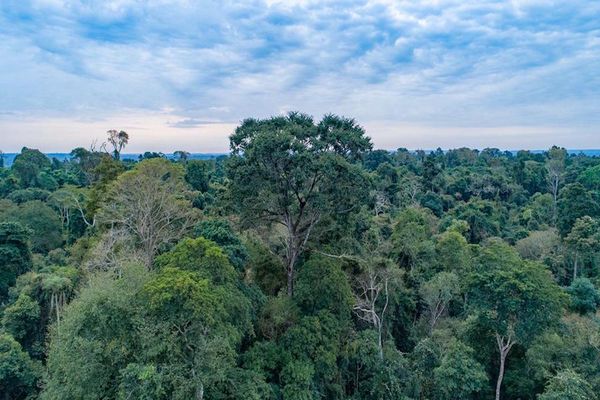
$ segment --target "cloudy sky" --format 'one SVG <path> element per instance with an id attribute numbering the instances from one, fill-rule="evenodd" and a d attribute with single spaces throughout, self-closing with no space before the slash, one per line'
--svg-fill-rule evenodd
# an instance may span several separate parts
<path id="1" fill-rule="evenodd" d="M 107 129 L 125 129 L 133 137 L 128 151 L 154 150 L 168 152 L 179 149 L 197 152 L 219 152 L 228 150 L 227 137 L 242 118 L 268 116 L 298 109 L 318 117 L 330 112 L 354 117 L 364 126 L 378 148 L 492 147 L 540 149 L 556 144 L 570 148 L 600 148 L 600 1 L 571 0 L 457 1 L 331 0 L 219 0 L 0 0 L 0 149 L 9 152 L 26 145 L 48 151 L 66 151 L 102 139 Z"/>

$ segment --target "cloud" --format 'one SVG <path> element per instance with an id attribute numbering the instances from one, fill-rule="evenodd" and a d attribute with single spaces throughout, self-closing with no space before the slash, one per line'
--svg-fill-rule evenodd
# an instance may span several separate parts
<path id="1" fill-rule="evenodd" d="M 169 126 L 177 128 L 185 128 L 183 129 L 191 128 L 195 128 L 208 125 L 223 124 L 223 121 L 207 120 L 198 119 L 192 118 L 185 118 L 187 119 L 182 119 L 175 122 L 168 122 Z"/>
<path id="2" fill-rule="evenodd" d="M 500 140 L 504 132 L 514 146 L 537 139 L 536 131 L 562 142 L 568 129 L 571 147 L 600 147 L 600 3 L 580 0 L 559 3 L 533 0 L 493 1 L 434 0 L 417 2 L 392 0 L 197 1 L 187 0 L 110 0 L 98 2 L 79 0 L 3 0 L 0 7 L 0 113 L 17 113 L 39 118 L 102 118 L 108 123 L 126 110 L 141 114 L 161 114 L 165 111 L 181 117 L 157 124 L 156 129 L 210 127 L 212 121 L 238 121 L 249 116 L 263 117 L 296 108 L 319 116 L 329 111 L 352 116 L 368 126 L 386 126 L 387 139 L 396 126 L 398 147 L 408 138 L 403 126 L 420 127 L 418 131 L 449 132 L 462 144 L 473 136 L 459 134 L 462 128 L 481 127 L 489 139 Z M 507 134 L 516 127 L 528 127 L 516 136 Z M 378 144 L 378 131 L 369 132 Z M 149 144 L 156 143 L 141 132 Z"/>

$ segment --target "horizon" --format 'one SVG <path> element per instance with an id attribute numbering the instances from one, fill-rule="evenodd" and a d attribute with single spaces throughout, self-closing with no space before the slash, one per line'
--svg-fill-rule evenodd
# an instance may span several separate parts
<path id="1" fill-rule="evenodd" d="M 133 138 L 131 152 L 184 148 L 197 152 L 227 152 L 227 138 L 244 117 L 263 118 L 299 109 L 318 118 L 328 112 L 355 118 L 367 130 L 377 148 L 548 148 L 553 144 L 567 148 L 600 148 L 600 39 L 600 3 L 579 0 L 562 4 L 534 1 L 491 1 L 472 3 L 452 1 L 402 3 L 386 0 L 344 1 L 279 0 L 234 2 L 185 1 L 141 2 L 133 0 L 113 0 L 104 2 L 31 0 L 2 2 L 0 10 L 0 80 L 0 133 L 3 151 L 16 151 L 27 145 L 49 152 L 101 140 L 108 129 L 126 130 Z"/>

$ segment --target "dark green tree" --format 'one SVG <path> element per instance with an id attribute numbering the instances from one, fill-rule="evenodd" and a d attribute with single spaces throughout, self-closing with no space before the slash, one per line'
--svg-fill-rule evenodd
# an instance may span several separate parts
<path id="1" fill-rule="evenodd" d="M 598 216 L 600 209 L 597 202 L 593 199 L 590 193 L 586 190 L 584 186 L 578 183 L 574 183 L 564 187 L 560 194 L 557 205 L 558 211 L 558 215 L 557 226 L 562 236 L 566 236 L 571 230 L 577 219 L 585 216 L 594 217 Z"/>
<path id="2" fill-rule="evenodd" d="M 478 394 L 486 388 L 488 382 L 488 378 L 482 365 L 474 359 L 474 350 L 459 341 L 453 340 L 444 350 L 444 354 L 441 358 L 440 364 L 433 371 L 435 386 L 435 399 L 444 400 L 461 400 L 476 399 Z"/>
<path id="3" fill-rule="evenodd" d="M 499 241 L 491 241 L 483 249 L 476 263 L 476 268 L 470 279 L 468 295 L 470 312 L 478 323 L 486 329 L 497 346 L 499 361 L 499 369 L 496 387 L 496 400 L 500 399 L 501 388 L 505 372 L 506 360 L 512 348 L 517 344 L 525 346 L 548 327 L 557 322 L 560 316 L 565 299 L 562 291 L 555 283 L 547 270 L 541 264 L 523 261 L 513 249 Z"/>
<path id="4" fill-rule="evenodd" d="M 317 225 L 324 217 L 352 212 L 367 196 L 370 182 L 360 167 L 352 162 L 360 159 L 365 152 L 371 149 L 371 143 L 364 131 L 354 120 L 330 115 L 325 116 L 318 124 L 311 117 L 298 113 L 291 113 L 284 117 L 275 117 L 264 120 L 249 119 L 244 121 L 230 138 L 232 154 L 228 169 L 231 182 L 232 197 L 244 221 L 251 224 L 259 222 L 281 225 L 283 232 L 283 257 L 287 278 L 287 289 L 290 297 L 293 293 L 296 263 Z"/>
<path id="5" fill-rule="evenodd" d="M 573 310 L 582 314 L 595 313 L 600 305 L 600 293 L 589 279 L 580 277 L 574 280 L 571 285 L 567 290 L 567 291 L 571 297 L 571 307 Z"/>
<path id="6" fill-rule="evenodd" d="M 570 370 L 566 370 L 559 373 L 549 381 L 543 394 L 538 397 L 539 400 L 596 400 L 598 397 L 588 382 L 575 372 Z"/>
<path id="7" fill-rule="evenodd" d="M 42 153 L 38 150 L 24 147 L 19 155 L 16 156 L 11 168 L 13 172 L 18 178 L 22 187 L 24 188 L 31 187 L 41 187 L 42 181 L 41 173 L 47 168 L 50 168 L 51 164 L 50 160 Z"/>
<path id="8" fill-rule="evenodd" d="M 0 223 L 0 301 L 4 301 L 7 296 L 9 288 L 14 285 L 18 276 L 29 270 L 32 266 L 31 253 L 29 243 L 29 239 L 30 231 L 17 223 Z"/>
<path id="9" fill-rule="evenodd" d="M 18 342 L 8 334 L 0 333 L 0 393 L 4 400 L 22 400 L 32 398 L 36 392 L 37 383 L 41 375 L 41 367 L 30 359 L 27 353 L 23 351 Z"/>

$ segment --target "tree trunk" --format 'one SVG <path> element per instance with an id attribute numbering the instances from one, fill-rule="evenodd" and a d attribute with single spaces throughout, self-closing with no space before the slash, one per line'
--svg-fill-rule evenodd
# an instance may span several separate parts
<path id="1" fill-rule="evenodd" d="M 294 276 L 294 269 L 293 265 L 289 264 L 287 268 L 287 295 L 292 298 L 293 294 Z"/>
<path id="2" fill-rule="evenodd" d="M 577 278 L 578 268 L 578 256 L 579 255 L 575 254 L 574 266 L 573 277 L 573 281 Z"/>
<path id="3" fill-rule="evenodd" d="M 500 361 L 500 365 L 499 374 L 497 379 L 496 390 L 495 398 L 496 400 L 500 400 L 501 391 L 501 387 L 503 379 L 505 366 L 505 356 L 501 354 Z"/>
<path id="4" fill-rule="evenodd" d="M 380 360 L 383 360 L 384 357 L 383 352 L 382 333 L 382 325 L 380 321 L 378 328 L 378 344 L 379 354 Z"/>
<path id="5" fill-rule="evenodd" d="M 297 259 L 300 252 L 300 246 L 297 241 L 298 234 L 295 230 L 292 224 L 288 221 L 288 228 L 287 247 L 286 252 L 285 263 L 287 279 L 287 294 L 290 298 L 293 296 L 295 272 L 295 264 Z"/>
<path id="6" fill-rule="evenodd" d="M 496 333 L 496 338 L 499 351 L 500 355 L 500 363 L 499 372 L 496 385 L 496 389 L 495 400 L 500 400 L 501 396 L 501 387 L 504 375 L 505 369 L 505 364 L 507 356 L 510 350 L 514 344 L 510 336 L 506 339 L 506 343 L 504 338 L 497 334 Z"/>
<path id="7" fill-rule="evenodd" d="M 558 193 L 560 181 L 560 177 L 555 177 L 553 181 L 552 187 L 553 195 L 553 226 L 556 227 L 558 210 L 557 211 Z"/>

